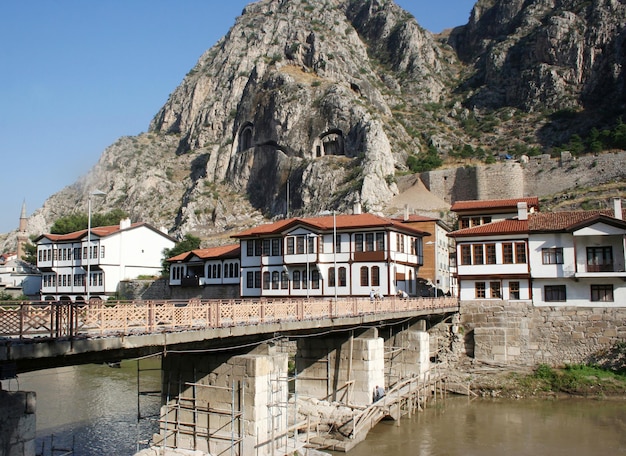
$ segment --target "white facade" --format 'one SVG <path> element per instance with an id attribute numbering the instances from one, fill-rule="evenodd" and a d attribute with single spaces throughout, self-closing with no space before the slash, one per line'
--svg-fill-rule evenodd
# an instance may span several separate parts
<path id="1" fill-rule="evenodd" d="M 239 245 L 226 246 L 203 249 L 199 249 L 181 254 L 169 259 L 170 265 L 170 275 L 169 282 L 170 286 L 207 286 L 230 285 L 239 285 L 240 271 Z"/>
<path id="2" fill-rule="evenodd" d="M 622 307 L 626 304 L 626 274 L 624 266 L 625 254 L 624 239 L 626 229 L 597 222 L 568 233 L 551 233 L 532 235 L 530 244 L 533 282 L 533 303 L 538 306 L 557 305 L 564 302 L 568 305 L 581 306 Z"/>
<path id="3" fill-rule="evenodd" d="M 241 297 L 298 297 L 369 296 L 373 292 L 378 295 L 387 296 L 404 289 L 409 295 L 416 293 L 417 269 L 422 263 L 422 231 L 370 214 L 320 217 L 311 219 L 298 219 L 274 224 L 274 228 L 262 227 L 239 234 L 241 246 Z M 333 242 L 335 232 L 337 241 Z"/>
<path id="4" fill-rule="evenodd" d="M 455 288 L 452 279 L 450 268 L 450 255 L 452 240 L 446 236 L 449 231 L 445 229 L 437 223 L 434 223 L 435 231 L 432 242 L 435 242 L 434 256 L 435 272 L 435 277 L 434 284 L 437 289 L 441 289 L 445 293 L 452 293 Z"/>
<path id="5" fill-rule="evenodd" d="M 41 283 L 41 276 L 37 270 L 31 265 L 19 259 L 17 254 L 4 254 L 0 256 L 0 292 L 5 292 L 14 296 L 24 295 L 29 296 L 38 295 Z"/>
<path id="6" fill-rule="evenodd" d="M 461 240 L 457 239 L 457 273 L 459 284 L 460 300 L 488 299 L 530 300 L 530 281 L 528 257 L 527 253 L 528 247 L 527 238 L 517 235 L 492 237 L 486 239 L 482 237 L 475 237 Z"/>
<path id="7" fill-rule="evenodd" d="M 529 214 L 521 211 L 518 217 L 477 227 L 459 230 L 451 234 L 457 240 L 457 271 L 460 289 L 460 300 L 531 300 L 535 306 L 580 306 L 623 307 L 626 303 L 626 250 L 625 246 L 626 224 L 622 218 L 621 204 L 613 211 L 579 211 Z"/>
<path id="8" fill-rule="evenodd" d="M 160 274 L 163 249 L 173 248 L 175 240 L 166 234 L 146 224 L 132 224 L 128 219 L 121 221 L 119 226 L 92 228 L 90 236 L 85 230 L 65 235 L 42 235 L 37 241 L 37 265 L 42 273 L 41 299 L 60 300 L 85 300 L 87 296 L 104 298 L 116 293 L 120 281 L 145 276 L 155 276 Z M 87 270 L 91 279 L 87 282 Z"/>

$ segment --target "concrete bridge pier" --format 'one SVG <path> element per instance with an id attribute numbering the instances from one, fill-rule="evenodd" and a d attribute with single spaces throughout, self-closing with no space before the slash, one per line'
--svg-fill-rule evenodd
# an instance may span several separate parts
<path id="1" fill-rule="evenodd" d="M 371 404 L 374 390 L 377 385 L 384 386 L 384 343 L 376 328 L 371 328 L 358 334 L 354 331 L 315 337 L 300 338 L 297 342 L 296 365 L 296 390 L 299 396 L 303 396 L 364 406 Z"/>
<path id="2" fill-rule="evenodd" d="M 423 381 L 427 378 L 430 370 L 430 336 L 426 329 L 426 323 L 423 319 L 406 325 L 390 326 L 380 331 L 385 340 L 385 354 L 384 358 L 385 370 L 385 382 L 388 387 L 403 379 L 412 378 L 417 378 Z"/>
<path id="3" fill-rule="evenodd" d="M 286 434 L 289 425 L 287 409 L 288 399 L 287 363 L 289 356 L 285 353 L 277 353 L 272 346 L 262 345 L 247 353 L 218 352 L 190 353 L 169 353 L 163 358 L 162 365 L 164 405 L 161 410 L 160 434 L 155 440 L 155 446 L 162 446 L 201 451 L 213 454 L 234 454 L 238 456 L 274 455 L 276 446 L 288 438 Z"/>

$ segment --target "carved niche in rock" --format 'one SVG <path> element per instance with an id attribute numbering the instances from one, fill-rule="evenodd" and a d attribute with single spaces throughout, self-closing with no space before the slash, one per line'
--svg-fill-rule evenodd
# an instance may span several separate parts
<path id="1" fill-rule="evenodd" d="M 345 155 L 343 132 L 338 129 L 332 129 L 322 134 L 315 142 L 315 156 L 317 158 L 328 155 Z"/>

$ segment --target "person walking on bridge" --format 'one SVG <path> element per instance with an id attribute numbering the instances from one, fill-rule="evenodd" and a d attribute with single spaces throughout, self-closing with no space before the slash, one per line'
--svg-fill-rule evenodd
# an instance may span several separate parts
<path id="1" fill-rule="evenodd" d="M 383 398 L 385 395 L 385 393 L 384 388 L 378 385 L 377 385 L 374 390 L 373 398 L 373 402 L 376 402 Z"/>

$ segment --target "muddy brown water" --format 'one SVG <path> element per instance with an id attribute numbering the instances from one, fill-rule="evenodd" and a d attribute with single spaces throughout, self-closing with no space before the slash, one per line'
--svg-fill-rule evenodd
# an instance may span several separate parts
<path id="1" fill-rule="evenodd" d="M 553 456 L 626 455 L 626 400 L 567 399 L 549 400 L 505 400 L 477 399 L 470 401 L 465 397 L 447 396 L 410 418 L 404 417 L 398 426 L 394 421 L 384 421 L 371 431 L 367 439 L 352 450 L 349 456 L 456 456 L 549 455 Z M 112 368 L 105 365 L 85 365 L 46 370 L 20 375 L 18 380 L 3 381 L 3 388 L 37 391 L 37 452 L 50 455 L 52 435 L 56 447 L 73 446 L 77 456 L 132 455 L 139 447 L 136 441 L 148 439 L 156 429 L 156 424 L 148 420 L 137 421 L 137 364 L 129 361 L 122 363 L 120 368 Z M 161 384 L 157 363 L 156 370 L 141 372 L 142 389 L 156 389 Z M 142 411 L 144 415 L 158 412 L 159 398 L 142 398 Z"/>

